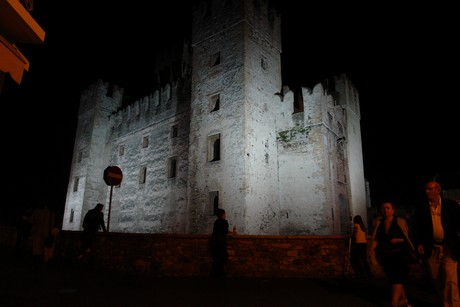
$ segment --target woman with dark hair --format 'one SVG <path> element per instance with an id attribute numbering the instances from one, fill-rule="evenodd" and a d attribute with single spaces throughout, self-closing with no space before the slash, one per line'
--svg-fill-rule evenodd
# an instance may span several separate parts
<path id="1" fill-rule="evenodd" d="M 370 267 L 367 256 L 367 240 L 366 235 L 367 229 L 360 214 L 353 217 L 353 229 L 351 239 L 350 261 L 356 277 L 360 278 L 373 279 L 373 274 Z"/>
<path id="2" fill-rule="evenodd" d="M 413 245 L 409 238 L 409 231 L 407 223 L 404 218 L 395 216 L 395 207 L 392 202 L 386 201 L 381 205 L 380 210 L 381 216 L 375 219 L 369 254 L 371 261 L 377 260 L 382 267 L 384 273 L 391 285 L 392 290 L 391 305 L 393 307 L 409 306 L 405 291 L 404 286 L 408 281 L 410 265 L 405 256 L 405 252 L 408 247 L 414 249 Z"/>

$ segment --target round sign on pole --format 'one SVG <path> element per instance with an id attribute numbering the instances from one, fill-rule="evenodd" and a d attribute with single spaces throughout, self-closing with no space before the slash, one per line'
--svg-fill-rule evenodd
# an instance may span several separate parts
<path id="1" fill-rule="evenodd" d="M 122 180 L 123 176 L 122 172 L 120 168 L 116 166 L 108 166 L 104 171 L 104 175 L 103 177 L 106 184 L 110 186 L 115 186 L 120 184 Z"/>

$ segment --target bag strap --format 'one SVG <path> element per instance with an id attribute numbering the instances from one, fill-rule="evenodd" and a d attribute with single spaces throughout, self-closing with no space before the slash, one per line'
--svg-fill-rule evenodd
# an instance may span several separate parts
<path id="1" fill-rule="evenodd" d="M 415 248 L 409 237 L 408 232 L 408 228 L 407 224 L 403 218 L 397 217 L 396 216 L 398 226 L 399 226 L 402 231 L 403 234 L 406 241 L 412 250 L 415 250 Z"/>

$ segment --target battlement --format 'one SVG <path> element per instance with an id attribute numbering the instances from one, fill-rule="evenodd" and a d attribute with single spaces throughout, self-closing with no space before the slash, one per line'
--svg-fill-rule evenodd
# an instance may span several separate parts
<path id="1" fill-rule="evenodd" d="M 115 85 L 110 87 L 108 82 L 104 82 L 100 79 L 83 91 L 80 98 L 79 114 L 78 112 L 79 116 L 94 108 L 101 108 L 101 110 L 110 113 L 117 109 L 121 107 L 122 103 L 123 93 L 124 89 L 119 87 Z"/>
<path id="2" fill-rule="evenodd" d="M 183 82 L 168 83 L 163 87 L 149 95 L 111 113 L 109 120 L 113 124 L 112 129 L 113 136 L 120 136 L 129 132 L 144 128 L 172 116 L 190 109 L 190 94 L 186 93 L 187 86 Z"/>

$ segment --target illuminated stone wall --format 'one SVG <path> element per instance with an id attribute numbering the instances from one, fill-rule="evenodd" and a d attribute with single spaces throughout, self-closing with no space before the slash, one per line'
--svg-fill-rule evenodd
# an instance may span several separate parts
<path id="1" fill-rule="evenodd" d="M 83 215 L 98 202 L 105 203 L 105 216 L 109 222 L 111 231 L 127 233 L 210 234 L 212 228 L 215 206 L 226 209 L 231 228 L 235 226 L 239 233 L 250 235 L 341 235 L 349 233 L 353 214 L 361 214 L 365 220 L 366 200 L 362 157 L 358 92 L 346 76 L 337 76 L 328 83 L 317 84 L 314 88 L 289 89 L 281 80 L 281 47 L 280 16 L 262 1 L 256 9 L 253 1 L 242 0 L 229 2 L 217 0 L 210 8 L 204 3 L 195 9 L 191 44 L 184 43 L 176 59 L 168 59 L 173 67 L 183 67 L 181 71 L 169 74 L 174 78 L 163 80 L 161 89 L 129 105 L 123 105 L 123 91 L 100 81 L 82 93 L 77 131 L 63 223 L 63 230 L 80 230 Z M 124 174 L 121 185 L 112 189 L 105 184 L 102 177 L 104 169 L 110 165 L 118 165 Z M 219 139 L 220 158 L 214 161 L 210 159 L 216 135 Z M 161 62 L 163 71 L 167 68 L 166 60 Z"/>

